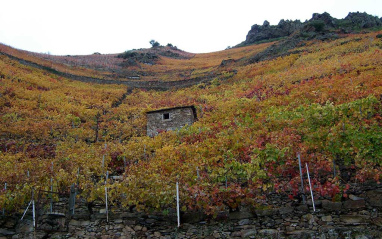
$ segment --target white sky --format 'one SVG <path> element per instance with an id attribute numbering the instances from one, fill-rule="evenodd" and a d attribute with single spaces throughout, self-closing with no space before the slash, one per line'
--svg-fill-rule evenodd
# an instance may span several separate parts
<path id="1" fill-rule="evenodd" d="M 332 16 L 338 18 L 345 18 L 349 12 L 359 11 L 382 17 L 382 0 L 268 0 L 264 1 L 248 0 L 237 0 L 233 1 L 215 0 L 102 0 L 0 0 L 0 42 L 17 48 L 35 52 L 50 53 L 56 55 L 72 55 L 91 54 L 95 52 L 105 53 L 119 53 L 130 49 L 150 47 L 149 40 L 154 39 L 163 45 L 170 43 L 185 51 L 196 53 L 219 51 L 244 41 L 247 34 L 253 24 L 262 24 L 266 19 L 273 25 L 277 24 L 282 19 L 299 20 L 304 21 L 311 18 L 312 14 L 327 12 Z"/>

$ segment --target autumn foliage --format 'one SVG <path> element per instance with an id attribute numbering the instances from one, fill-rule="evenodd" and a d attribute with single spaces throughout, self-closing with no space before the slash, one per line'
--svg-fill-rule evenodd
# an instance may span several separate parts
<path id="1" fill-rule="evenodd" d="M 382 43 L 375 33 L 352 35 L 332 41 L 310 41 L 289 54 L 269 61 L 248 64 L 246 59 L 267 47 L 270 43 L 230 49 L 220 52 L 196 55 L 190 59 L 175 59 L 162 57 L 158 65 L 141 67 L 164 80 L 176 81 L 179 75 L 198 76 L 212 75 L 217 72 L 223 74 L 236 73 L 188 88 L 165 91 L 132 90 L 120 85 L 107 85 L 89 84 L 72 81 L 32 67 L 27 66 L 0 54 L 0 186 L 7 183 L 7 189 L 0 192 L 0 206 L 8 211 L 18 210 L 30 200 L 31 190 L 48 189 L 52 176 L 55 190 L 67 194 L 71 184 L 77 183 L 83 197 L 89 201 L 104 200 L 104 177 L 107 171 L 112 175 L 123 175 L 123 181 L 108 182 L 110 204 L 128 206 L 135 205 L 140 209 L 162 210 L 174 206 L 175 181 L 180 182 L 182 210 L 201 210 L 213 216 L 223 210 L 235 210 L 243 205 L 255 207 L 266 202 L 269 194 L 278 193 L 294 201 L 300 194 L 300 180 L 297 157 L 299 153 L 303 164 L 308 163 L 315 196 L 336 200 L 347 195 L 354 183 L 380 183 L 382 156 Z M 164 132 L 153 138 L 146 137 L 146 111 L 182 105 L 196 105 L 199 121 L 176 131 Z M 221 66 L 221 61 L 228 58 L 236 60 L 231 66 Z"/>

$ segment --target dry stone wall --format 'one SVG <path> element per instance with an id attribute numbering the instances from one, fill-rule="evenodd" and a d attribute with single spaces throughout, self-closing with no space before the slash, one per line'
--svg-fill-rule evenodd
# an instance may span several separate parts
<path id="1" fill-rule="evenodd" d="M 31 215 L 20 222 L 21 215 L 10 216 L 2 218 L 0 222 L 0 239 L 11 238 L 102 238 L 212 238 L 318 238 L 322 239 L 347 238 L 382 238 L 382 187 L 361 191 L 356 195 L 351 194 L 347 200 L 340 202 L 334 202 L 330 200 L 315 200 L 316 211 L 314 213 L 311 201 L 304 203 L 293 201 L 278 200 L 277 197 L 272 199 L 272 206 L 265 206 L 255 209 L 243 208 L 239 211 L 229 212 L 222 212 L 214 219 L 200 213 L 183 213 L 181 217 L 181 227 L 177 228 L 177 219 L 175 210 L 169 210 L 168 214 L 147 214 L 123 208 L 111 208 L 107 218 L 105 207 L 101 204 L 96 204 L 91 208 L 83 201 L 78 200 L 74 216 L 64 216 L 60 213 L 44 214 L 38 218 L 36 231 L 34 230 Z M 62 197 L 54 206 L 59 211 L 68 210 L 67 199 Z"/>
<path id="2" fill-rule="evenodd" d="M 186 125 L 192 125 L 196 119 L 196 115 L 194 115 L 195 108 L 192 106 L 187 107 L 182 107 L 172 108 L 161 110 L 149 112 L 147 114 L 147 135 L 152 137 L 158 134 L 158 132 L 163 131 L 175 130 L 180 128 Z M 164 119 L 164 114 L 167 114 L 168 119 Z"/>

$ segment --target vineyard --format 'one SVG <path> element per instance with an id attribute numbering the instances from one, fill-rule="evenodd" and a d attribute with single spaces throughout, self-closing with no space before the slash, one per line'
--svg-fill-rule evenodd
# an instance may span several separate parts
<path id="1" fill-rule="evenodd" d="M 105 202 L 105 174 L 123 176 L 119 181 L 107 180 L 109 206 L 134 206 L 141 210 L 164 210 L 175 205 L 175 183 L 179 182 L 182 211 L 201 211 L 212 216 L 223 210 L 235 210 L 242 206 L 257 207 L 267 205 L 268 198 L 275 193 L 289 200 L 297 200 L 301 197 L 299 168 L 297 154 L 301 157 L 302 165 L 308 164 L 315 197 L 339 200 L 347 197 L 357 184 L 367 182 L 380 183 L 382 171 L 382 31 L 363 34 L 350 34 L 331 41 L 311 40 L 275 59 L 251 63 L 248 59 L 275 43 L 266 43 L 235 48 L 213 53 L 199 54 L 177 59 L 162 55 L 154 65 L 140 64 L 135 71 L 147 72 L 140 80 L 174 81 L 207 75 L 212 80 L 186 88 L 161 91 L 134 89 L 121 85 L 90 84 L 72 80 L 22 63 L 0 53 L 0 187 L 0 206 L 7 213 L 20 212 L 30 201 L 32 191 L 53 189 L 66 196 L 74 183 L 80 192 L 78 196 L 84 198 L 90 203 L 97 200 Z M 109 70 L 124 68 L 114 62 L 123 62 L 121 58 L 112 57 L 110 64 L 99 67 L 90 62 L 103 56 L 93 56 L 86 65 L 66 66 L 62 57 L 42 57 L 2 45 L 1 52 L 72 74 L 104 78 L 113 77 Z M 175 131 L 163 132 L 152 138 L 146 136 L 146 112 L 158 109 L 192 105 L 197 108 L 198 122 Z"/>

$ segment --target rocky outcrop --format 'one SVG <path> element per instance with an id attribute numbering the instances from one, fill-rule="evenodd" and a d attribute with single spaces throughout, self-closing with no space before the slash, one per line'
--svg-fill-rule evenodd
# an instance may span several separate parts
<path id="1" fill-rule="evenodd" d="M 152 65 L 154 65 L 159 58 L 157 54 L 149 52 L 141 52 L 130 50 L 132 51 L 127 51 L 118 55 L 117 57 L 119 58 L 123 58 L 125 61 L 121 64 L 124 66 L 137 66 L 139 61 L 139 63 L 142 63 Z"/>
<path id="2" fill-rule="evenodd" d="M 382 26 L 382 20 L 375 16 L 370 15 L 366 13 L 354 12 L 356 13 L 349 13 L 348 16 L 341 22 L 348 24 L 348 25 L 352 25 L 362 29 L 368 28 L 372 28 Z"/>
<path id="3" fill-rule="evenodd" d="M 270 25 L 268 21 L 264 21 L 263 25 L 253 25 L 248 33 L 244 42 L 238 45 L 239 46 L 251 44 L 267 40 L 268 41 L 290 36 L 295 35 L 301 36 L 308 32 L 326 33 L 328 34 L 332 32 L 332 31 L 340 33 L 348 33 L 362 29 L 374 28 L 382 26 L 382 21 L 377 17 L 364 13 L 356 12 L 350 13 L 343 19 L 338 19 L 334 18 L 328 13 L 325 12 L 321 14 L 315 12 L 309 21 L 302 23 L 298 20 L 290 21 L 292 20 L 282 20 L 276 25 Z"/>
<path id="4" fill-rule="evenodd" d="M 298 20 L 294 21 L 282 21 L 276 26 L 270 26 L 267 20 L 262 26 L 254 25 L 249 32 L 245 41 L 237 46 L 240 46 L 257 43 L 266 40 L 271 41 L 280 40 L 263 51 L 251 57 L 247 62 L 250 63 L 273 59 L 280 56 L 283 56 L 294 53 L 293 49 L 305 43 L 305 41 L 314 39 L 323 41 L 328 40 L 332 40 L 340 38 L 341 34 L 355 32 L 367 29 L 381 27 L 382 25 L 382 21 L 378 17 L 372 16 L 366 13 L 349 13 L 348 16 L 340 20 L 332 17 L 326 12 L 322 14 L 314 13 L 311 19 L 301 24 Z M 286 38 L 279 40 L 283 35 Z"/>
<path id="5" fill-rule="evenodd" d="M 330 16 L 330 14 L 326 12 L 325 12 L 321 14 L 317 13 L 315 13 L 313 14 L 311 19 L 307 22 L 310 23 L 316 21 L 321 21 L 327 26 L 331 28 L 336 27 L 336 21 L 338 20 Z"/>
<path id="6" fill-rule="evenodd" d="M 292 21 L 283 19 L 279 23 L 279 24 L 275 26 L 271 26 L 268 21 L 264 21 L 263 25 L 261 26 L 256 24 L 252 26 L 251 30 L 248 33 L 246 39 L 245 44 L 249 44 L 261 41 L 267 40 L 289 36 L 295 31 L 300 29 L 303 25 L 299 20 Z"/>

